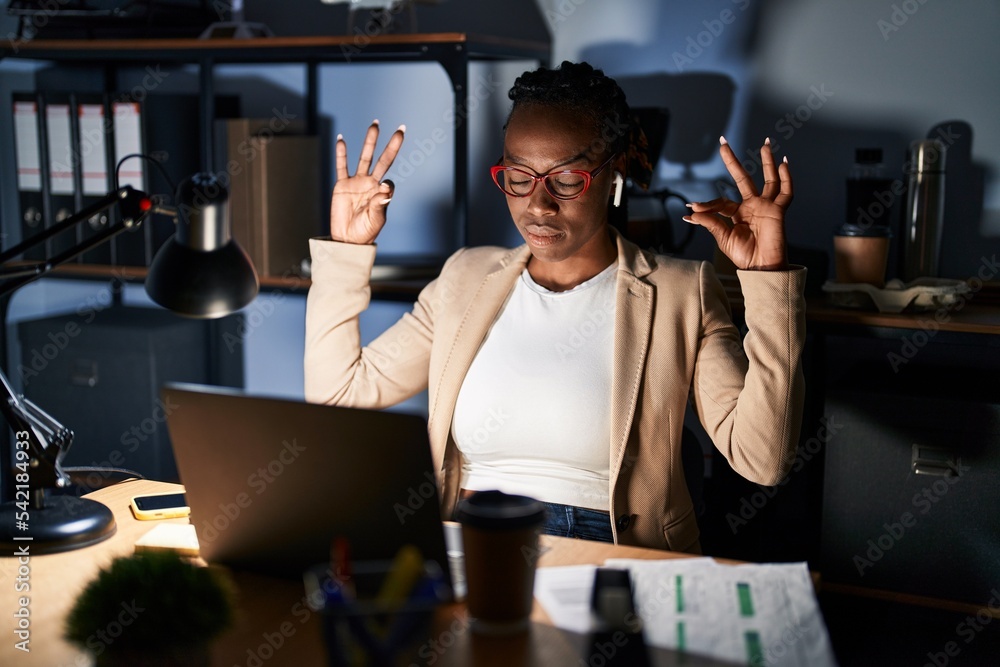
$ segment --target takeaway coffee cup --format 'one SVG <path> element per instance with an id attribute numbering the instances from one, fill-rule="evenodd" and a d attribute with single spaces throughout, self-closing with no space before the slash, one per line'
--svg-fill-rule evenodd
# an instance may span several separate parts
<path id="1" fill-rule="evenodd" d="M 506 494 L 499 491 L 480 491 L 459 502 L 454 518 L 461 524 L 467 587 L 466 603 L 474 631 L 483 634 L 511 634 L 527 630 L 533 602 L 533 585 L 538 552 L 538 538 L 545 511 L 541 503 L 530 497 Z"/>
<path id="2" fill-rule="evenodd" d="M 891 232 L 887 226 L 846 224 L 838 228 L 834 236 L 835 275 L 838 283 L 852 284 L 857 283 L 867 283 L 879 288 L 884 287 Z"/>

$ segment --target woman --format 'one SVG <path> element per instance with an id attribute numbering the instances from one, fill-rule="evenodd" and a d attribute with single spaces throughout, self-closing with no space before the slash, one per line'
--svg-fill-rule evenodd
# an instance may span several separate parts
<path id="1" fill-rule="evenodd" d="M 356 320 L 369 302 L 368 279 L 394 185 L 382 180 L 400 149 L 406 128 L 396 130 L 373 166 L 379 124 L 369 126 L 355 175 L 348 174 L 346 143 L 338 136 L 330 240 L 312 240 L 313 282 L 307 301 L 306 396 L 309 401 L 378 408 L 391 405 L 429 388 L 429 432 L 446 518 L 463 493 L 490 488 L 531 495 L 549 504 L 546 532 L 679 551 L 699 552 L 698 528 L 681 466 L 680 446 L 683 418 L 689 399 L 703 426 L 734 469 L 757 484 L 779 483 L 795 456 L 803 393 L 800 357 L 804 336 L 804 269 L 787 267 L 783 215 L 793 196 L 788 161 L 776 166 L 768 141 L 761 150 L 765 185 L 759 193 L 724 139 L 719 150 L 742 195 L 741 203 L 723 199 L 692 205 L 688 222 L 706 227 L 738 269 L 746 306 L 746 351 L 731 320 L 724 292 L 710 264 L 648 254 L 620 236 L 609 223 L 609 211 L 616 211 L 629 163 L 630 131 L 624 94 L 613 80 L 586 64 L 565 63 L 554 71 L 544 68 L 521 75 L 510 92 L 513 105 L 505 128 L 503 157 L 491 172 L 526 243 L 517 249 L 465 248 L 450 256 L 437 279 L 422 291 L 412 311 L 362 350 Z"/>

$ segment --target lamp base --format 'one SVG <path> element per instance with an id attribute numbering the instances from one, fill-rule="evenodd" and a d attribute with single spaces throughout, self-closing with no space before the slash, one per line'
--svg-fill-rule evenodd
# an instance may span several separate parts
<path id="1" fill-rule="evenodd" d="M 0 556 L 16 555 L 25 546 L 31 555 L 61 552 L 85 547 L 102 541 L 114 535 L 117 528 L 112 511 L 106 506 L 93 500 L 71 496 L 46 496 L 43 508 L 29 508 L 25 511 L 13 503 L 4 503 L 0 508 Z M 28 526 L 24 531 L 18 529 L 19 524 Z"/>

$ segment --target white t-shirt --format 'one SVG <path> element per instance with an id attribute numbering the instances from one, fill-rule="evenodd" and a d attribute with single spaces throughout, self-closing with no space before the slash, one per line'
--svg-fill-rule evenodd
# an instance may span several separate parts
<path id="1" fill-rule="evenodd" d="M 525 269 L 469 369 L 458 396 L 453 422 L 453 433 L 464 460 L 461 487 L 471 490 L 498 489 L 505 492 L 528 495 L 544 501 L 608 511 L 609 507 L 609 459 L 611 392 L 613 361 L 616 262 L 594 277 L 568 291 L 552 292 L 536 284 Z"/>

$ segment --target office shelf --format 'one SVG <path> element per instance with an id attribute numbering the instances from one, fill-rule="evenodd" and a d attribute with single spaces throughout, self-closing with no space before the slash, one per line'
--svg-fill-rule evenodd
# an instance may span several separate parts
<path id="1" fill-rule="evenodd" d="M 200 124 L 203 169 L 212 170 L 212 138 L 215 98 L 214 66 L 223 64 L 268 63 L 302 63 L 306 68 L 306 120 L 308 133 L 314 133 L 318 130 L 319 65 L 330 63 L 411 63 L 434 62 L 443 68 L 451 83 L 456 113 L 465 106 L 470 63 L 477 61 L 536 60 L 548 65 L 551 45 L 546 42 L 449 32 L 440 33 L 373 36 L 322 36 L 243 39 L 187 39 L 41 40 L 9 42 L 0 50 L 0 57 L 48 61 L 56 63 L 98 66 L 104 69 L 106 87 L 111 91 L 118 68 L 144 64 L 197 65 L 199 73 Z M 469 131 L 467 123 L 454 123 L 455 168 L 452 224 L 454 248 L 466 245 Z"/>

